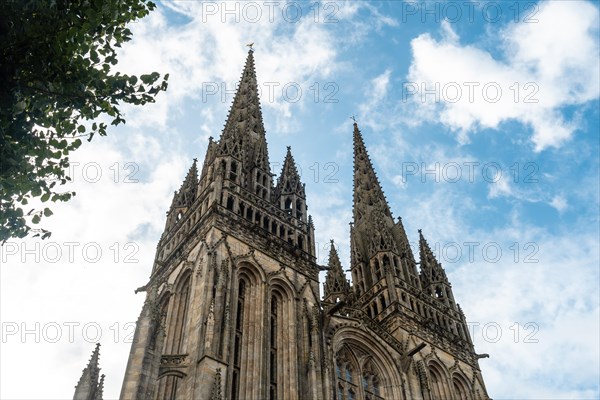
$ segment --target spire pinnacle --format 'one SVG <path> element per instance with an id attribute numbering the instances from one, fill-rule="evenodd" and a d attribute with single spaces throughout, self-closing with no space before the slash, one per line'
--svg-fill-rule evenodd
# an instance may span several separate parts
<path id="1" fill-rule="evenodd" d="M 87 365 L 84 369 L 77 385 L 75 388 L 74 400 L 102 400 L 102 394 L 104 382 L 104 374 L 100 378 L 99 357 L 100 344 L 98 342 Z"/>
<path id="2" fill-rule="evenodd" d="M 198 184 L 198 177 L 197 160 L 195 157 L 191 166 L 181 187 L 174 197 L 172 206 L 177 208 L 182 207 L 189 207 L 193 202 L 195 198 L 196 193 Z"/>
<path id="3" fill-rule="evenodd" d="M 421 267 L 422 269 L 424 263 L 429 264 L 433 264 L 437 265 L 438 264 L 436 259 L 428 243 L 424 237 L 421 229 L 418 230 L 419 236 L 419 248 Z"/>
<path id="4" fill-rule="evenodd" d="M 344 298 L 350 291 L 350 285 L 345 275 L 333 239 L 331 241 L 328 264 L 328 269 L 324 289 L 325 301 L 336 302 L 338 298 Z"/>
<path id="5" fill-rule="evenodd" d="M 451 286 L 444 269 L 435 257 L 429 245 L 423 235 L 419 228 L 419 241 L 420 263 L 420 282 L 424 291 L 438 300 L 443 302 L 447 305 L 456 308 Z"/>
<path id="6" fill-rule="evenodd" d="M 244 162 L 246 170 L 251 170 L 256 165 L 265 171 L 269 171 L 269 164 L 265 132 L 259 98 L 257 80 L 255 69 L 253 50 L 251 46 L 250 47 L 240 81 L 221 136 L 220 145 L 220 155 L 229 155 Z"/>
<path id="7" fill-rule="evenodd" d="M 354 221 L 357 226 L 364 220 L 373 220 L 374 217 L 383 218 L 389 227 L 393 226 L 393 219 L 382 189 L 370 159 L 361 133 L 356 122 L 354 122 L 353 143 L 354 141 L 354 199 L 353 216 Z"/>
<path id="8" fill-rule="evenodd" d="M 277 186 L 275 192 L 276 196 L 281 196 L 279 195 L 294 193 L 305 199 L 305 189 L 300 177 L 298 170 L 291 151 L 291 147 L 287 145 L 287 151 L 280 176 L 278 179 Z"/>
<path id="9" fill-rule="evenodd" d="M 422 284 L 426 286 L 434 282 L 447 281 L 447 277 L 443 268 L 436 258 L 428 243 L 424 237 L 421 229 L 419 229 L 419 244 L 420 266 L 422 280 Z"/>

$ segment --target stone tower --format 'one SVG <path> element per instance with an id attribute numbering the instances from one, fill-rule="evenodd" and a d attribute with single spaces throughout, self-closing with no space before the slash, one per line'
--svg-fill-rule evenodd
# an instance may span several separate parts
<path id="1" fill-rule="evenodd" d="M 121 400 L 206 399 L 214 400 L 285 399 L 377 400 L 386 399 L 488 399 L 464 316 L 454 299 L 448 278 L 421 235 L 420 274 L 401 221 L 394 221 L 373 168 L 358 126 L 354 123 L 354 219 L 351 229 L 351 260 L 352 284 L 348 281 L 332 241 L 328 266 L 316 264 L 314 226 L 307 210 L 306 193 L 289 146 L 281 172 L 275 182 L 271 173 L 254 66 L 254 53 L 250 50 L 224 129 L 218 141 L 210 140 L 199 177 L 195 159 L 168 212 L 165 230 L 159 241 L 149 282 L 139 289 L 147 294 L 137 325 L 121 392 Z M 318 273 L 327 270 L 323 301 L 319 295 Z"/>

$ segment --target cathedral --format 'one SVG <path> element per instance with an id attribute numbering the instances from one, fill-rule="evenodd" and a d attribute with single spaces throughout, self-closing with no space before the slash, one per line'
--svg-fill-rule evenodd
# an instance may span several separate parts
<path id="1" fill-rule="evenodd" d="M 489 400 L 478 362 L 482 356 L 475 352 L 464 314 L 456 301 L 446 273 L 419 230 L 419 263 L 415 259 L 400 217 L 394 221 L 356 121 L 353 126 L 354 167 L 353 220 L 350 225 L 351 283 L 347 278 L 332 241 L 327 265 L 318 265 L 315 248 L 315 225 L 308 211 L 306 193 L 289 146 L 279 177 L 271 174 L 266 137 L 259 100 L 253 50 L 250 51 L 225 125 L 218 142 L 210 138 L 203 165 L 193 162 L 179 190 L 174 194 L 148 283 L 137 290 L 146 292 L 146 299 L 138 320 L 120 395 L 121 400 L 205 399 L 210 400 L 321 400 Z M 98 346 L 76 389 L 75 400 L 101 400 L 103 376 L 99 378 Z M 320 294 L 319 271 L 327 271 L 322 295 Z"/>

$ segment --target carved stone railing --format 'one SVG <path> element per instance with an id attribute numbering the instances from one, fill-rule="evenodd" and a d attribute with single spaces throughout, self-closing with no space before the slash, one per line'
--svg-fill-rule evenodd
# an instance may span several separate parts
<path id="1" fill-rule="evenodd" d="M 188 363 L 187 362 L 187 358 L 188 354 L 171 354 L 167 355 L 161 355 L 160 366 L 162 368 L 180 368 L 187 367 Z"/>

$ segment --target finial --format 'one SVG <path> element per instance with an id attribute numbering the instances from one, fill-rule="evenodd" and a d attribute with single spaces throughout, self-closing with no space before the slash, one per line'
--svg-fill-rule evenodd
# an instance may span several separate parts
<path id="1" fill-rule="evenodd" d="M 199 160 L 197 158 L 193 158 L 193 162 L 195 163 Z"/>
<path id="2" fill-rule="evenodd" d="M 286 146 L 287 150 L 287 151 L 291 151 L 291 146 Z"/>
<path id="3" fill-rule="evenodd" d="M 245 45 L 248 47 L 249 47 L 249 51 L 252 52 L 253 52 L 253 48 L 254 42 L 252 42 Z"/>
<path id="4" fill-rule="evenodd" d="M 357 123 L 356 116 L 354 114 L 350 117 L 354 122 L 356 124 Z"/>

